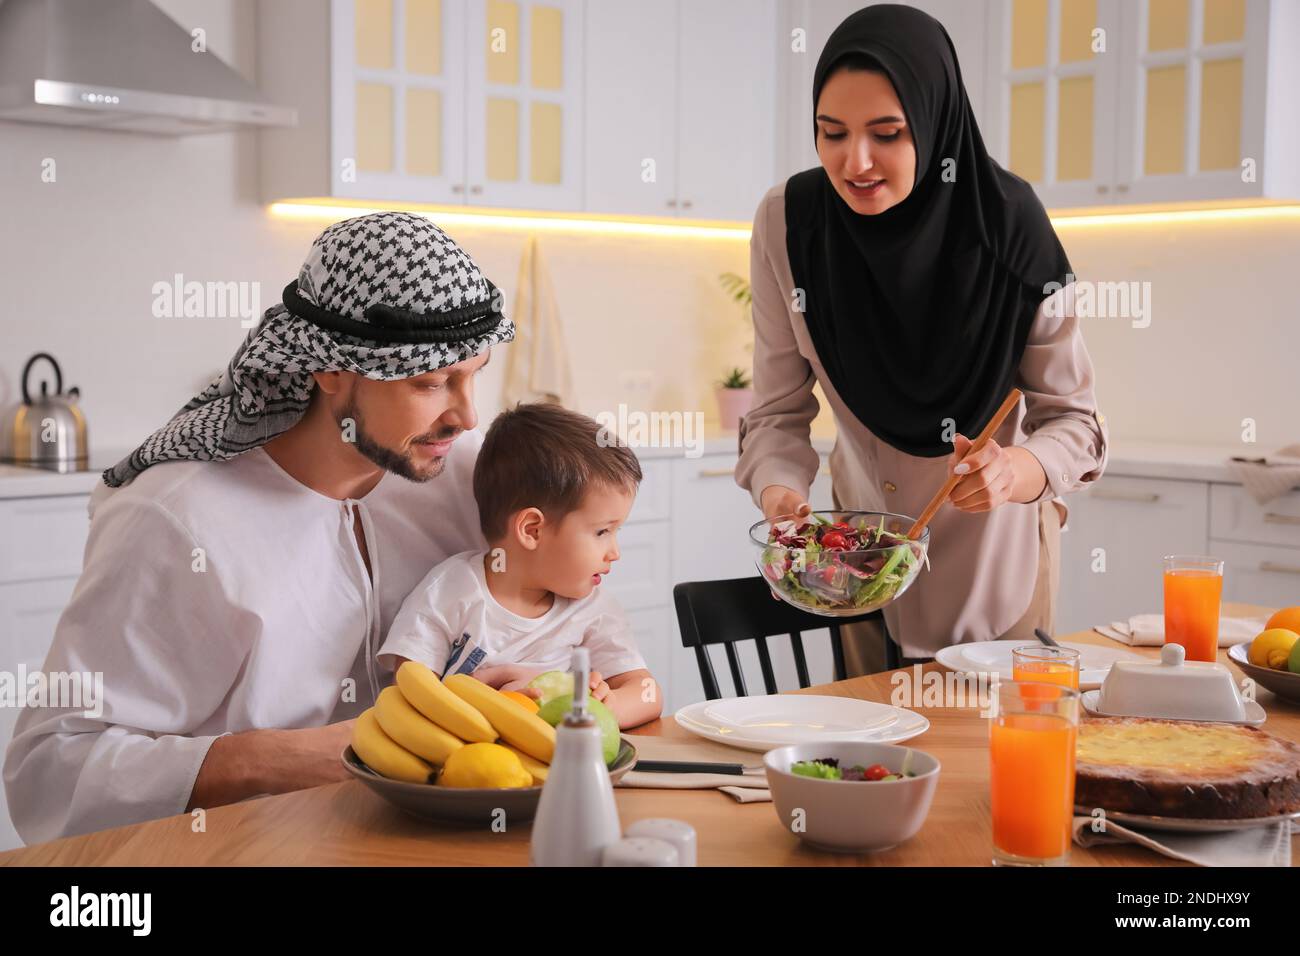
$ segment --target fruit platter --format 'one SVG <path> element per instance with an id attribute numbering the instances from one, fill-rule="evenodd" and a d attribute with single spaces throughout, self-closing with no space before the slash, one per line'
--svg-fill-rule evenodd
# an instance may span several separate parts
<path id="1" fill-rule="evenodd" d="M 760 549 L 756 566 L 776 595 L 792 605 L 820 616 L 837 617 L 861 615 L 888 605 L 908 589 L 927 561 L 930 532 L 926 528 L 916 540 L 906 538 L 914 519 L 902 515 L 862 511 L 814 511 L 805 516 L 784 515 L 761 521 L 750 527 L 750 539 Z"/>
<path id="2" fill-rule="evenodd" d="M 469 675 L 455 674 L 441 680 L 430 668 L 413 660 L 399 666 L 396 683 L 382 690 L 374 706 L 358 716 L 350 743 L 341 756 L 345 767 L 357 779 L 400 808 L 419 817 L 449 823 L 501 825 L 530 820 L 536 812 L 555 747 L 555 727 L 572 707 L 572 676 L 558 670 L 540 675 L 531 683 L 542 695 L 539 701 L 522 694 L 497 690 Z M 588 707 L 600 728 L 605 761 L 612 780 L 619 780 L 636 762 L 636 748 L 620 734 L 617 721 L 607 708 L 589 696 Z"/>

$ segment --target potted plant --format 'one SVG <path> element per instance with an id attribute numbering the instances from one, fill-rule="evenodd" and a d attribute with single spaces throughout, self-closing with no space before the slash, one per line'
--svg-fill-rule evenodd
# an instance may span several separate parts
<path id="1" fill-rule="evenodd" d="M 726 431 L 738 430 L 740 421 L 752 407 L 753 395 L 751 379 L 745 369 L 737 366 L 730 369 L 715 389 L 719 411 L 720 427 Z M 747 279 L 735 273 L 728 272 L 719 275 L 719 282 L 730 298 L 741 307 L 742 315 L 748 323 L 752 301 L 751 285 Z M 752 352 L 752 332 L 746 343 L 746 352 Z"/>
<path id="2" fill-rule="evenodd" d="M 749 375 L 741 368 L 734 366 L 717 385 L 715 390 L 719 411 L 720 426 L 725 431 L 738 431 L 740 421 L 751 409 L 753 401 L 753 391 Z"/>

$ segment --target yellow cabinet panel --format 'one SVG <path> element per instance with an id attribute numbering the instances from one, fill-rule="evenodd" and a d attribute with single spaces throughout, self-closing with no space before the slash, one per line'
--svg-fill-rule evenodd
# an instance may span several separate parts
<path id="1" fill-rule="evenodd" d="M 530 104 L 530 180 L 539 184 L 558 184 L 562 182 L 562 110 L 559 104 L 535 101 Z"/>
<path id="2" fill-rule="evenodd" d="M 1203 38 L 1205 44 L 1237 42 L 1244 38 L 1245 24 L 1245 0 L 1205 0 Z"/>
<path id="3" fill-rule="evenodd" d="M 1057 128 L 1057 168 L 1056 177 L 1058 181 L 1089 180 L 1093 177 L 1093 125 L 1094 81 L 1091 75 L 1060 80 L 1059 85 Z"/>
<path id="4" fill-rule="evenodd" d="M 405 115 L 406 149 L 405 170 L 408 174 L 430 176 L 437 176 L 442 174 L 442 111 L 441 92 L 437 90 L 408 87 L 405 96 Z"/>
<path id="5" fill-rule="evenodd" d="M 1044 129 L 1045 107 L 1044 88 L 1041 82 L 1014 84 L 1011 89 L 1010 143 L 1009 160 L 1010 170 L 1029 182 L 1042 182 L 1044 178 Z"/>
<path id="6" fill-rule="evenodd" d="M 532 88 L 558 90 L 563 89 L 563 11 L 558 8 L 546 6 L 534 6 L 531 11 L 530 68 Z"/>
<path id="7" fill-rule="evenodd" d="M 487 47 L 486 63 L 487 81 L 492 84 L 517 85 L 520 79 L 519 14 L 519 4 L 506 0 L 488 0 L 486 13 L 487 33 L 485 40 Z"/>
<path id="8" fill-rule="evenodd" d="M 513 99 L 498 97 L 489 97 L 486 102 L 486 131 L 485 142 L 486 175 L 489 180 L 500 182 L 515 182 L 519 180 L 519 102 Z"/>
<path id="9" fill-rule="evenodd" d="M 427 75 L 439 75 L 442 71 L 442 50 L 443 38 L 441 0 L 407 0 L 405 12 L 405 68 L 408 73 Z"/>
<path id="10" fill-rule="evenodd" d="M 1048 0 L 1014 0 L 1011 13 L 1012 23 L 1011 66 L 1012 70 L 1040 67 L 1045 64 L 1047 44 Z"/>
<path id="11" fill-rule="evenodd" d="M 393 168 L 393 139 L 394 119 L 393 88 L 386 84 L 364 82 L 356 84 L 356 116 L 355 121 L 357 170 L 368 172 L 391 172 Z"/>
<path id="12" fill-rule="evenodd" d="M 355 0 L 355 26 L 356 62 L 359 67 L 374 69 L 393 69 L 393 13 L 392 0 Z"/>
<path id="13" fill-rule="evenodd" d="M 1146 175 L 1178 174 L 1185 172 L 1184 154 L 1186 121 L 1186 68 L 1182 65 L 1148 70 L 1147 75 L 1147 92 L 1145 108 L 1145 146 L 1144 171 Z"/>
<path id="14" fill-rule="evenodd" d="M 1092 48 L 1092 31 L 1097 27 L 1096 0 L 1061 0 L 1059 57 L 1062 63 L 1081 61 L 1090 59 L 1093 55 Z"/>
<path id="15" fill-rule="evenodd" d="M 1189 15 L 1188 0 L 1148 0 L 1148 51 L 1156 51 L 1186 48 L 1188 44 L 1189 26 Z"/>
<path id="16" fill-rule="evenodd" d="M 1242 60 L 1238 58 L 1206 61 L 1203 66 L 1200 110 L 1199 167 L 1203 170 L 1221 170 L 1237 168 L 1241 161 L 1242 95 Z"/>

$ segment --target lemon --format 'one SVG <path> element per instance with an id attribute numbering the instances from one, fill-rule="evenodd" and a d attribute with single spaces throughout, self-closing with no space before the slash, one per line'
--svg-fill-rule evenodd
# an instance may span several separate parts
<path id="1" fill-rule="evenodd" d="M 1289 656 L 1300 637 L 1296 632 L 1283 628 L 1271 628 L 1260 633 L 1252 642 L 1248 651 L 1248 660 L 1252 665 L 1274 669 L 1286 669 Z"/>
<path id="2" fill-rule="evenodd" d="M 471 743 L 455 751 L 447 758 L 437 782 L 443 786 L 459 788 L 514 788 L 533 786 L 533 777 L 524 767 L 518 755 L 506 747 L 493 743 Z"/>

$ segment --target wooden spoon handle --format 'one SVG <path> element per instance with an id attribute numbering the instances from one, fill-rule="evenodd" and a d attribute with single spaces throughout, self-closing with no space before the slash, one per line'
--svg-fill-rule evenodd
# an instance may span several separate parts
<path id="1" fill-rule="evenodd" d="M 972 444 L 967 456 L 977 453 L 987 442 L 1019 402 L 1022 396 L 1021 390 L 1013 387 L 995 413 Z M 963 476 L 954 474 L 949 476 L 943 485 L 930 501 L 909 531 L 907 537 L 912 540 L 917 539 L 948 497 L 955 486 Z"/>

